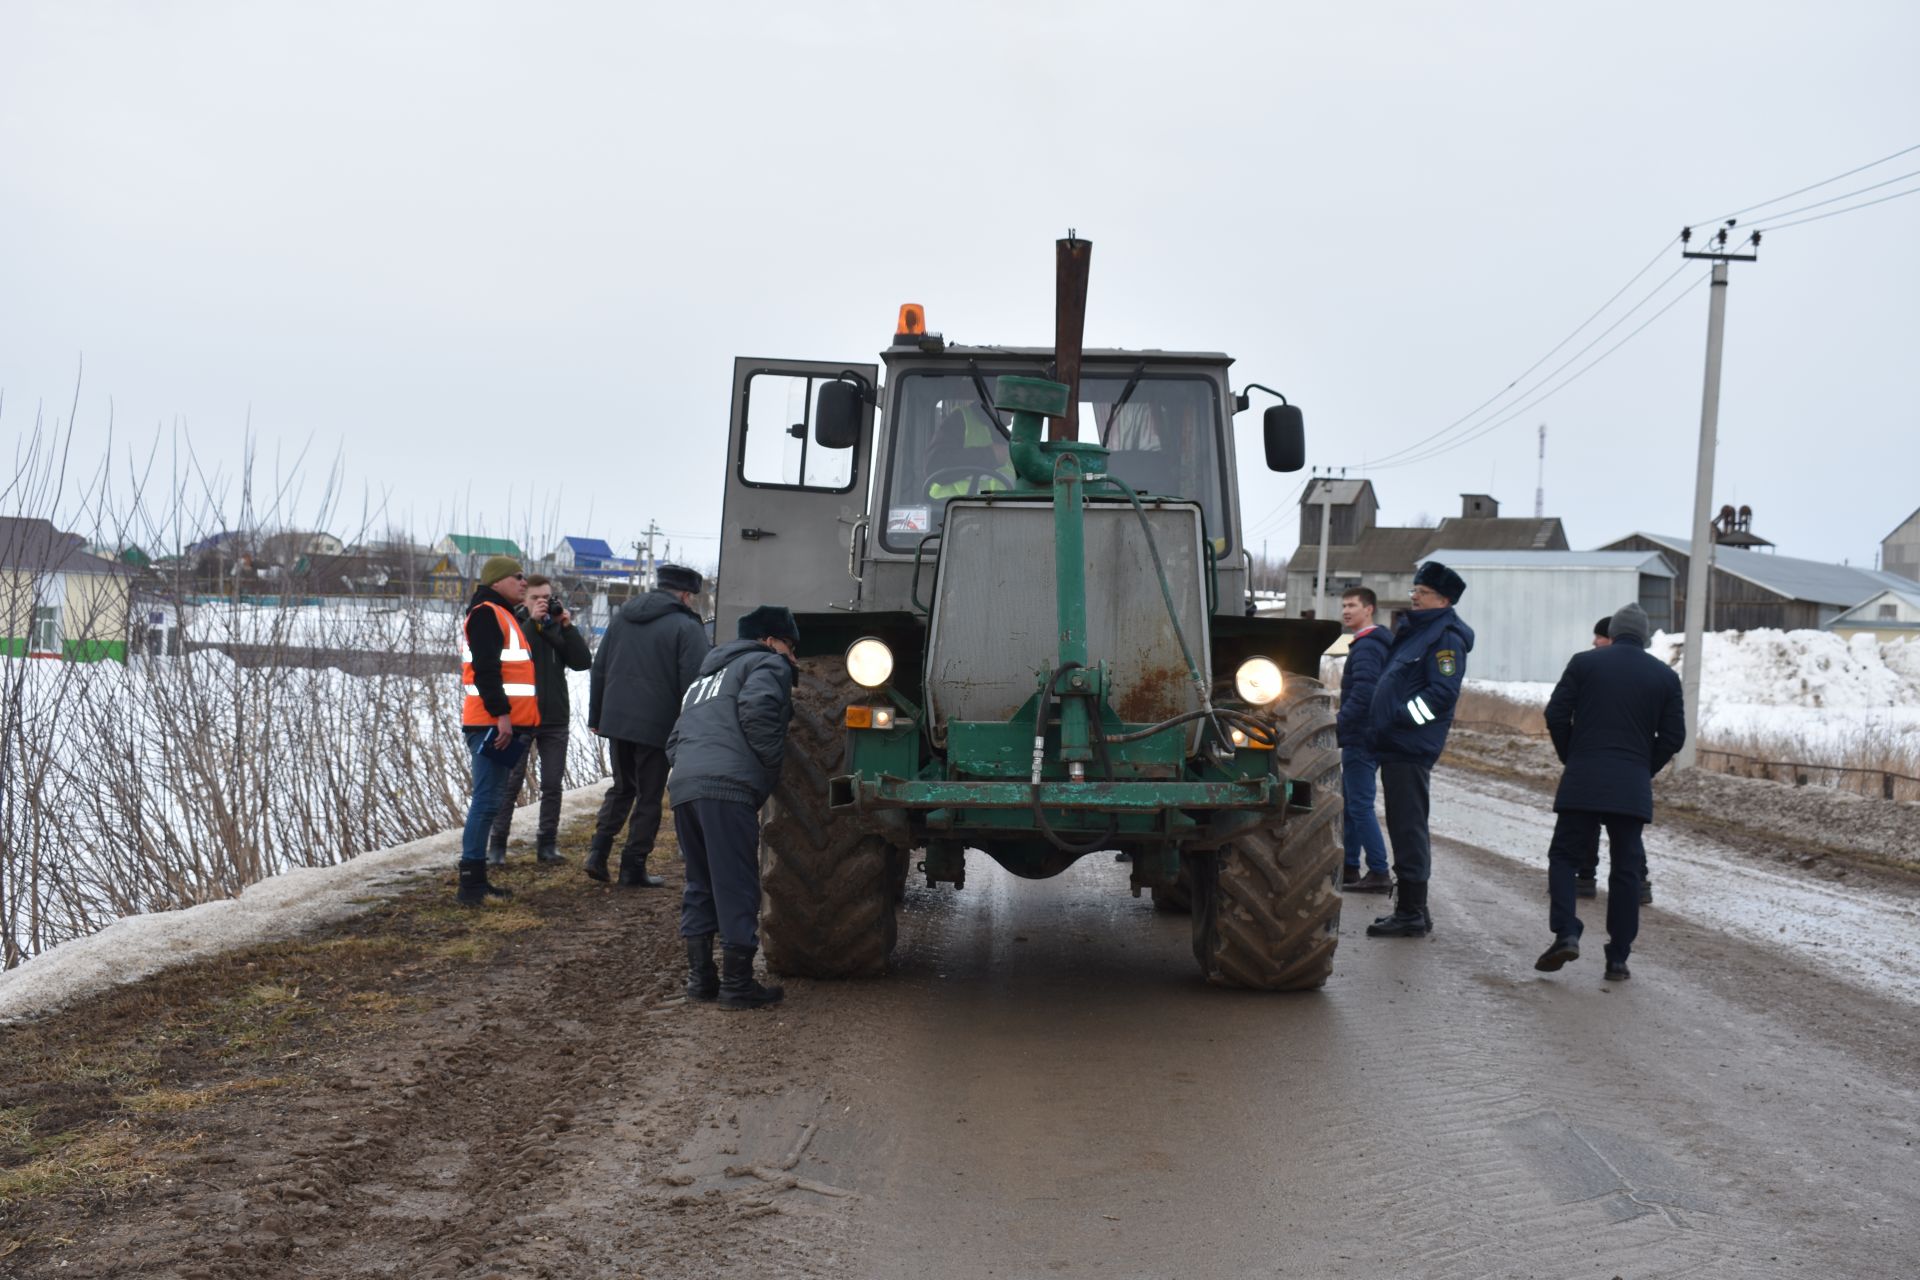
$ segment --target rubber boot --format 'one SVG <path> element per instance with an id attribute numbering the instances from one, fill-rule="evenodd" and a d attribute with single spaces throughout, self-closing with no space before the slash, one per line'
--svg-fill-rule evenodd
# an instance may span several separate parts
<path id="1" fill-rule="evenodd" d="M 583 867 L 584 873 L 591 879 L 604 883 L 609 881 L 608 866 L 609 849 L 596 842 L 591 848 Z"/>
<path id="2" fill-rule="evenodd" d="M 621 856 L 618 882 L 619 886 L 633 888 L 656 888 L 663 887 L 665 883 L 664 879 L 646 871 L 646 855 L 629 852 L 623 852 Z"/>
<path id="3" fill-rule="evenodd" d="M 550 837 L 540 841 L 537 845 L 536 858 L 540 864 L 549 865 L 557 865 L 562 864 L 567 860 L 558 852 L 556 839 Z"/>
<path id="4" fill-rule="evenodd" d="M 486 862 L 491 866 L 499 867 L 505 865 L 506 851 L 506 839 L 502 837 L 496 840 L 490 839 L 487 851 Z"/>
<path id="5" fill-rule="evenodd" d="M 720 977 L 714 961 L 713 950 L 714 934 L 706 934 L 685 938 L 688 967 L 687 998 L 694 1001 L 715 1001 L 720 990 Z"/>
<path id="6" fill-rule="evenodd" d="M 1426 908 L 1428 883 L 1400 880 L 1397 884 L 1396 910 L 1390 915 L 1376 919 L 1366 930 L 1368 937 L 1424 937 L 1431 932 L 1431 919 Z"/>
<path id="7" fill-rule="evenodd" d="M 731 1010 L 753 1009 L 779 1002 L 785 993 L 780 986 L 766 987 L 757 982 L 752 974 L 756 947 L 727 944 L 722 947 L 722 963 L 718 1001 L 719 1008 Z"/>
<path id="8" fill-rule="evenodd" d="M 482 861 L 468 861 L 463 859 L 459 863 L 459 883 L 456 900 L 459 905 L 474 906 L 483 904 L 486 896 L 486 864 Z"/>

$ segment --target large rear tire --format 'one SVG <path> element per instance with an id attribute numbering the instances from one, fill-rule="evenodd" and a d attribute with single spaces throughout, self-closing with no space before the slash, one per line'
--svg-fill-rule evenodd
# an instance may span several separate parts
<path id="1" fill-rule="evenodd" d="M 1183 883 L 1191 886 L 1193 943 L 1196 959 L 1209 980 L 1223 986 L 1274 991 L 1315 989 L 1331 976 L 1341 906 L 1342 802 L 1332 694 L 1318 680 L 1289 675 L 1284 696 L 1267 714 L 1277 730 L 1276 760 L 1282 775 L 1312 783 L 1314 808 L 1307 814 L 1279 815 L 1238 835 L 1215 854 L 1198 853 L 1183 859 Z"/>
<path id="2" fill-rule="evenodd" d="M 767 805 L 760 847 L 763 900 L 760 922 L 761 943 L 769 969 L 782 975 L 816 978 L 866 977 L 885 973 L 897 934 L 895 907 L 904 883 L 906 855 L 856 815 L 835 813 L 828 805 L 828 780 L 843 770 L 845 747 L 844 708 L 859 695 L 838 657 L 803 660 L 781 779 Z"/>

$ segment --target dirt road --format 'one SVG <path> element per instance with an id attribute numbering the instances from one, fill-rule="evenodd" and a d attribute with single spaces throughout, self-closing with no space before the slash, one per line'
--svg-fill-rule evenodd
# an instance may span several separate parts
<path id="1" fill-rule="evenodd" d="M 1123 868 L 1091 858 L 1054 882 L 1015 882 L 976 857 L 965 892 L 914 890 L 904 910 L 896 975 L 868 984 L 793 984 L 782 1012 L 732 1016 L 678 1002 L 669 901 L 579 890 L 575 876 L 534 880 L 484 966 L 438 965 L 392 980 L 414 1003 L 403 1016 L 320 1043 L 301 1085 L 232 1093 L 194 1116 L 203 1137 L 153 1181 L 60 1228 L 29 1230 L 21 1275 L 869 1276 L 874 1277 L 1911 1276 L 1920 1271 L 1919 910 L 1911 883 L 1862 869 L 1842 882 L 1796 874 L 1700 833 L 1659 829 L 1652 856 L 1660 902 L 1648 915 L 1630 984 L 1603 985 L 1597 951 L 1555 976 L 1530 968 L 1546 939 L 1540 794 L 1510 782 L 1453 773 L 1436 790 L 1435 936 L 1415 943 L 1362 937 L 1378 899 L 1349 898 L 1334 981 L 1320 994 L 1275 998 L 1213 990 L 1196 981 L 1184 920 L 1126 896 Z"/>

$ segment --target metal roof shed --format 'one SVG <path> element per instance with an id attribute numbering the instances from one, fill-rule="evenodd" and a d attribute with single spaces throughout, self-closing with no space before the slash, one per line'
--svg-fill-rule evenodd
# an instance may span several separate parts
<path id="1" fill-rule="evenodd" d="M 1557 682 L 1572 654 L 1591 645 L 1594 622 L 1633 600 L 1647 610 L 1653 630 L 1672 630 L 1675 570 L 1661 553 L 1648 551 L 1482 551 L 1440 548 L 1422 560 L 1438 560 L 1457 571 L 1468 585 L 1459 613 L 1476 631 L 1475 647 L 1467 662 L 1469 677 L 1491 680 Z"/>

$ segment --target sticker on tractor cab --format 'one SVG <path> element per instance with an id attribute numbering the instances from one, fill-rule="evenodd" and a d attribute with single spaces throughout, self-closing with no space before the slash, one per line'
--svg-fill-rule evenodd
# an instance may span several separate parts
<path id="1" fill-rule="evenodd" d="M 903 534 L 926 533 L 930 531 L 931 508 L 926 506 L 889 508 L 887 530 L 888 534 Z"/>
<path id="2" fill-rule="evenodd" d="M 1454 650 L 1444 649 L 1437 652 L 1436 659 L 1438 669 L 1442 675 L 1452 677 L 1457 671 L 1457 656 Z"/>

